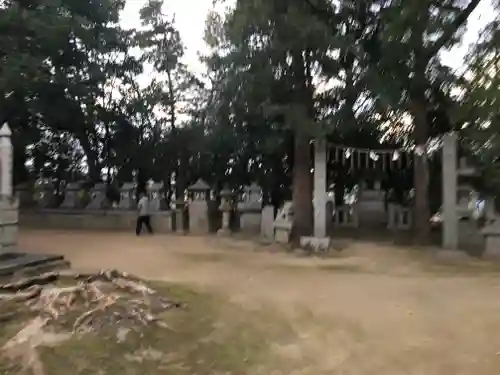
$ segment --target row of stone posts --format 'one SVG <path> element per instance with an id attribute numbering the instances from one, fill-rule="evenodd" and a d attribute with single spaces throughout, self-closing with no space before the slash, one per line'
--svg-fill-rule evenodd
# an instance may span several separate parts
<path id="1" fill-rule="evenodd" d="M 217 232 L 220 235 L 230 235 L 235 229 L 232 225 L 233 217 L 237 216 L 239 224 L 238 227 L 241 232 L 257 235 L 261 234 L 265 237 L 272 237 L 274 232 L 273 228 L 274 216 L 274 208 L 271 206 L 262 207 L 262 188 L 254 183 L 243 188 L 243 194 L 235 206 L 235 195 L 233 191 L 226 186 L 220 191 L 221 204 L 216 208 L 222 215 L 221 225 Z M 210 230 L 209 222 L 211 217 L 209 201 L 210 186 L 201 179 L 187 189 L 191 197 L 188 207 L 189 223 L 189 229 L 190 233 L 208 233 Z"/>
<path id="2" fill-rule="evenodd" d="M 84 208 L 82 202 L 82 182 L 71 182 L 66 185 L 64 189 L 64 201 L 56 208 L 69 210 L 78 209 L 83 209 L 91 211 L 107 209 L 111 209 L 112 205 L 106 195 L 107 187 L 107 183 L 97 183 L 90 191 L 90 201 Z M 34 198 L 38 207 L 42 209 L 52 208 L 54 203 L 54 196 L 55 186 L 49 181 L 41 181 L 35 188 L 35 198 L 27 186 L 18 186 L 16 189 L 20 196 L 22 201 L 29 205 Z M 116 208 L 124 210 L 131 210 L 136 208 L 136 199 L 135 195 L 136 185 L 130 182 L 125 182 L 120 189 L 120 199 Z M 158 212 L 161 208 L 161 191 L 164 186 L 160 183 L 153 182 L 148 186 L 148 191 L 151 201 L 151 209 Z"/>

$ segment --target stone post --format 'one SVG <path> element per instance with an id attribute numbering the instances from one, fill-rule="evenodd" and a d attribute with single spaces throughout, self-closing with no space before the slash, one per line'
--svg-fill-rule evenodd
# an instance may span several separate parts
<path id="1" fill-rule="evenodd" d="M 189 219 L 189 230 L 191 233 L 202 234 L 208 234 L 210 230 L 209 221 L 208 202 L 210 187 L 206 182 L 201 179 L 198 179 L 195 184 L 191 185 L 187 190 L 191 196 L 191 200 L 188 207 Z"/>
<path id="2" fill-rule="evenodd" d="M 19 202 L 13 195 L 13 177 L 12 179 L 13 150 L 11 142 L 11 130 L 6 122 L 0 129 L 0 252 L 6 252 L 10 249 L 15 249 L 17 244 L 18 232 L 18 214 Z"/>
<path id="3" fill-rule="evenodd" d="M 222 213 L 222 226 L 217 232 L 218 235 L 231 235 L 230 223 L 230 219 L 232 210 L 232 197 L 233 193 L 227 186 L 220 192 L 221 199 L 221 203 L 219 209 Z"/>
<path id="4" fill-rule="evenodd" d="M 263 239 L 268 240 L 274 240 L 274 219 L 275 221 L 274 212 L 274 206 L 270 205 L 265 205 L 262 211 L 261 228 L 260 234 Z"/>
<path id="5" fill-rule="evenodd" d="M 12 158 L 13 150 L 11 142 L 11 136 L 12 134 L 10 128 L 7 123 L 4 123 L 0 130 L 0 195 L 4 196 L 11 197 L 13 193 L 13 188 L 12 165 L 13 162 Z"/>
<path id="6" fill-rule="evenodd" d="M 327 237 L 327 216 L 326 212 L 327 194 L 326 192 L 327 188 L 327 154 L 326 141 L 322 139 L 317 139 L 314 146 L 314 186 L 313 190 L 314 214 L 314 237 L 319 238 L 323 238 Z"/>
<path id="7" fill-rule="evenodd" d="M 442 157 L 443 155 L 442 170 L 443 201 L 442 210 L 442 244 L 445 249 L 458 249 L 458 227 L 457 204 L 457 137 L 456 133 L 448 133 L 443 138 L 443 144 Z"/>
<path id="8" fill-rule="evenodd" d="M 300 237 L 300 246 L 305 249 L 317 252 L 323 252 L 329 250 L 331 241 L 328 235 L 328 225 L 327 221 L 329 216 L 327 212 L 327 153 L 326 140 L 317 138 L 315 142 L 314 147 L 314 178 L 313 187 L 314 223 L 314 232 L 313 237 Z"/>

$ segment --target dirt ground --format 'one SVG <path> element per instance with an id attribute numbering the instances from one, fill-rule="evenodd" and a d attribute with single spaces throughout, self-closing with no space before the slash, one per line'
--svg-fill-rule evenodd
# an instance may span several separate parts
<path id="1" fill-rule="evenodd" d="M 283 362 L 282 371 L 269 373 L 262 370 L 263 375 L 288 375 L 285 364 L 298 360 L 303 365 L 296 368 L 295 374 L 416 375 L 490 375 L 500 373 L 500 266 L 483 261 L 444 256 L 438 257 L 418 249 L 408 250 L 382 245 L 363 243 L 344 243 L 341 254 L 325 259 L 289 254 L 274 246 L 262 246 L 247 240 L 232 240 L 213 237 L 167 236 L 137 237 L 129 233 L 41 231 L 21 231 L 20 246 L 25 251 L 64 254 L 75 269 L 115 268 L 147 278 L 181 283 L 227 296 L 231 301 L 249 311 L 258 311 L 269 308 L 275 309 L 296 334 L 290 342 L 268 343 L 278 363 Z"/>

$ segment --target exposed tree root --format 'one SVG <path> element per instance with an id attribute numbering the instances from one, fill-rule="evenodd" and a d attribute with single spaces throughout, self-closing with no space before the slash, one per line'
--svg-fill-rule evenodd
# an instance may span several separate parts
<path id="1" fill-rule="evenodd" d="M 116 329 L 122 327 L 138 329 L 150 324 L 156 324 L 160 327 L 164 326 L 158 318 L 159 313 L 181 305 L 164 298 L 140 279 L 116 270 L 107 270 L 89 274 L 77 274 L 66 272 L 51 272 L 36 276 L 25 278 L 12 283 L 0 285 L 0 319 L 4 323 L 15 319 L 22 313 L 32 317 L 23 328 L 0 348 L 1 354 L 11 358 L 15 358 L 37 375 L 43 375 L 43 369 L 35 347 L 42 345 L 52 345 L 59 340 L 68 338 L 72 335 L 98 331 L 104 328 Z"/>

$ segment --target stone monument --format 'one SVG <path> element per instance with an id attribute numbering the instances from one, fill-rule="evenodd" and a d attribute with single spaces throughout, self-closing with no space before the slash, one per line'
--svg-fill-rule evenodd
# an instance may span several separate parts
<path id="1" fill-rule="evenodd" d="M 135 198 L 135 191 L 136 185 L 133 183 L 129 182 L 125 182 L 120 189 L 120 197 L 119 208 L 125 210 L 131 210 L 135 209 L 136 205 Z"/>
<path id="2" fill-rule="evenodd" d="M 107 198 L 106 194 L 108 185 L 105 183 L 98 183 L 92 188 L 91 193 L 91 200 L 89 204 L 85 209 L 96 210 L 106 209 L 110 207 L 110 203 Z"/>
<path id="3" fill-rule="evenodd" d="M 389 203 L 388 206 L 387 215 L 388 219 L 387 228 L 391 230 L 408 230 L 412 228 L 412 212 L 410 208 L 399 204 L 393 203 Z"/>
<path id="4" fill-rule="evenodd" d="M 189 220 L 189 232 L 197 234 L 207 234 L 210 230 L 209 221 L 208 202 L 210 187 L 206 182 L 199 178 L 196 182 L 187 189 L 191 199 L 188 206 Z"/>
<path id="5" fill-rule="evenodd" d="M 83 185 L 79 182 L 72 182 L 67 184 L 65 188 L 65 196 L 63 201 L 59 208 L 71 209 L 80 208 L 80 204 L 79 193 Z"/>
<path id="6" fill-rule="evenodd" d="M 245 187 L 243 191 L 242 200 L 238 204 L 238 211 L 240 215 L 240 225 L 241 231 L 254 234 L 259 234 L 261 229 L 262 207 L 262 188 L 255 183 Z"/>
<path id="7" fill-rule="evenodd" d="M 275 241 L 279 243 L 286 243 L 284 244 L 290 243 L 293 226 L 293 205 L 291 201 L 286 201 L 283 206 L 278 212 L 275 220 L 273 225 L 274 229 Z"/>

